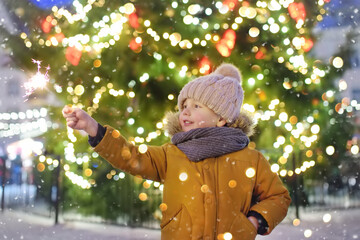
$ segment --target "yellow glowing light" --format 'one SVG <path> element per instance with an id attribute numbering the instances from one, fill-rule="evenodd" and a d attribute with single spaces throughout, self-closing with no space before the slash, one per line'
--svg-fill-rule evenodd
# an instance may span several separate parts
<path id="1" fill-rule="evenodd" d="M 169 100 L 174 100 L 174 98 L 175 98 L 173 94 L 169 94 L 168 97 Z"/>
<path id="2" fill-rule="evenodd" d="M 143 183 L 143 187 L 146 189 L 150 188 L 151 184 L 148 182 L 146 181 Z"/>
<path id="3" fill-rule="evenodd" d="M 67 164 L 65 164 L 63 168 L 64 168 L 65 171 L 69 171 L 70 170 L 70 166 Z"/>
<path id="4" fill-rule="evenodd" d="M 260 34 L 260 30 L 256 27 L 253 27 L 249 29 L 249 35 L 254 38 L 258 36 Z"/>
<path id="5" fill-rule="evenodd" d="M 112 137 L 117 138 L 120 136 L 120 132 L 117 130 L 113 130 L 112 135 Z"/>
<path id="6" fill-rule="evenodd" d="M 228 184 L 230 188 L 235 188 L 237 184 L 238 183 L 234 180 L 230 180 Z"/>
<path id="7" fill-rule="evenodd" d="M 293 220 L 293 226 L 299 226 L 301 222 L 300 223 L 300 219 L 297 219 L 297 218 Z"/>
<path id="8" fill-rule="evenodd" d="M 256 172 L 254 168 L 249 168 L 245 171 L 247 172 L 245 173 L 248 178 L 250 178 L 254 177 Z"/>
<path id="9" fill-rule="evenodd" d="M 188 177 L 187 173 L 185 172 L 181 172 L 183 173 L 180 173 L 179 177 L 180 181 L 186 181 Z"/>
<path id="10" fill-rule="evenodd" d="M 284 169 L 280 171 L 280 176 L 285 177 L 287 174 L 287 170 Z"/>
<path id="11" fill-rule="evenodd" d="M 145 193 L 140 193 L 139 195 L 139 199 L 142 201 L 146 201 L 148 198 L 147 194 Z"/>
<path id="12" fill-rule="evenodd" d="M 282 155 L 279 159 L 279 163 L 282 164 L 286 164 L 287 162 L 287 158 L 286 158 L 283 156 Z"/>
<path id="13" fill-rule="evenodd" d="M 100 67 L 102 63 L 100 59 L 96 59 L 93 63 L 94 67 L 98 68 L 99 67 Z"/>
<path id="14" fill-rule="evenodd" d="M 307 238 L 311 237 L 312 235 L 312 231 L 310 229 L 306 229 L 304 232 L 304 236 Z"/>
<path id="15" fill-rule="evenodd" d="M 39 163 L 38 165 L 37 163 L 37 169 L 39 172 L 43 172 L 45 169 L 45 165 L 43 163 Z"/>
<path id="16" fill-rule="evenodd" d="M 127 3 L 123 6 L 124 8 L 124 10 L 126 14 L 130 14 L 134 12 L 135 10 L 135 6 L 131 3 Z"/>
<path id="17" fill-rule="evenodd" d="M 160 210 L 163 212 L 167 210 L 167 204 L 165 203 L 161 203 L 159 206 Z"/>
<path id="18" fill-rule="evenodd" d="M 146 153 L 148 149 L 147 145 L 143 144 L 141 144 L 138 149 L 140 150 L 138 151 L 142 154 Z"/>
<path id="19" fill-rule="evenodd" d="M 342 67 L 344 63 L 342 58 L 340 57 L 336 57 L 334 58 L 332 63 L 335 68 L 340 68 Z"/>
<path id="20" fill-rule="evenodd" d="M 121 152 L 121 156 L 126 160 L 130 159 L 131 157 L 131 153 L 129 149 L 130 148 L 124 147 Z"/>
<path id="21" fill-rule="evenodd" d="M 331 221 L 331 214 L 327 213 L 323 215 L 323 219 L 324 223 L 327 223 Z"/>
<path id="22" fill-rule="evenodd" d="M 88 168 L 87 169 L 86 168 L 84 172 L 85 176 L 90 177 L 92 174 L 92 170 Z"/>
<path id="23" fill-rule="evenodd" d="M 201 186 L 201 192 L 206 193 L 210 190 L 209 189 L 208 185 L 205 184 Z"/>
<path id="24" fill-rule="evenodd" d="M 288 176 L 291 176 L 289 177 L 293 176 L 294 172 L 291 170 L 289 171 L 288 172 Z"/>
<path id="25" fill-rule="evenodd" d="M 85 90 L 83 85 L 77 85 L 74 89 L 74 93 L 79 96 L 83 94 Z"/>

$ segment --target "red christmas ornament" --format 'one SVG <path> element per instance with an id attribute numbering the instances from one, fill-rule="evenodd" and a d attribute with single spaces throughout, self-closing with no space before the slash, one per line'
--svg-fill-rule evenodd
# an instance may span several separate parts
<path id="1" fill-rule="evenodd" d="M 238 0 L 224 0 L 223 3 L 223 5 L 227 6 L 231 12 L 234 8 L 235 8 L 238 2 Z"/>
<path id="2" fill-rule="evenodd" d="M 294 3 L 296 2 L 289 4 L 288 10 L 291 18 L 297 21 L 295 22 L 298 22 L 300 20 L 305 20 L 306 14 L 305 7 L 303 3 Z"/>
<path id="3" fill-rule="evenodd" d="M 53 38 L 54 36 L 56 40 L 60 43 L 62 42 L 62 41 L 65 37 L 66 36 L 62 33 L 58 33 L 53 36 Z"/>
<path id="4" fill-rule="evenodd" d="M 129 45 L 130 49 L 134 51 L 135 52 L 140 52 L 142 48 L 142 41 L 139 42 L 138 43 L 134 37 L 130 42 Z"/>
<path id="5" fill-rule="evenodd" d="M 68 47 L 65 54 L 66 58 L 72 65 L 76 66 L 78 65 L 81 58 L 82 52 L 75 47 Z"/>
<path id="6" fill-rule="evenodd" d="M 200 60 L 199 65 L 199 70 L 201 74 L 209 74 L 211 69 L 211 65 L 210 61 L 207 56 L 205 56 Z"/>
<path id="7" fill-rule="evenodd" d="M 228 30 L 226 30 L 223 36 L 220 41 L 216 44 L 216 48 L 220 54 L 224 57 L 229 57 L 235 45 L 236 38 L 236 34 L 234 30 L 230 29 Z"/>
<path id="8" fill-rule="evenodd" d="M 255 58 L 258 59 L 264 59 L 265 55 L 263 51 L 261 50 L 260 50 L 255 54 Z"/>
<path id="9" fill-rule="evenodd" d="M 130 26 L 136 29 L 140 26 L 138 19 L 138 17 L 136 13 L 134 12 L 130 14 L 129 17 L 128 16 Z"/>
<path id="10" fill-rule="evenodd" d="M 305 39 L 305 43 L 302 47 L 305 52 L 307 52 L 311 50 L 314 44 L 312 40 L 310 39 Z"/>
<path id="11" fill-rule="evenodd" d="M 41 28 L 44 33 L 49 33 L 51 30 L 53 26 L 53 24 L 51 23 L 53 19 L 51 16 L 47 16 L 46 18 L 42 20 L 41 24 Z"/>

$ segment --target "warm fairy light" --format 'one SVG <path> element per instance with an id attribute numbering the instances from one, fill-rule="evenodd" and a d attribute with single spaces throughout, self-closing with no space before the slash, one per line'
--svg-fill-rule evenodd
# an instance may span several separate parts
<path id="1" fill-rule="evenodd" d="M 301 222 L 300 223 L 300 219 L 297 218 L 293 220 L 293 226 L 299 226 Z"/>
<path id="2" fill-rule="evenodd" d="M 141 144 L 141 146 L 140 144 L 138 148 L 140 153 L 143 154 L 147 152 L 148 148 L 146 144 Z"/>
<path id="3" fill-rule="evenodd" d="M 179 177 L 180 181 L 186 181 L 188 177 L 187 173 L 183 172 L 181 173 L 180 173 Z"/>
<path id="4" fill-rule="evenodd" d="M 339 68 L 343 67 L 343 65 L 344 63 L 342 58 L 340 57 L 335 57 L 332 62 L 332 63 L 335 68 Z"/>
<path id="5" fill-rule="evenodd" d="M 357 155 L 359 152 L 359 146 L 357 145 L 353 145 L 350 150 L 350 151 L 353 155 Z"/>
<path id="6" fill-rule="evenodd" d="M 255 176 L 256 172 L 254 168 L 248 168 L 245 173 L 248 178 L 251 178 Z"/>
<path id="7" fill-rule="evenodd" d="M 168 208 L 166 203 L 161 203 L 159 206 L 160 210 L 163 212 L 167 210 L 167 208 Z"/>
<path id="8" fill-rule="evenodd" d="M 201 192 L 205 193 L 209 192 L 209 186 L 205 184 L 203 185 L 202 185 L 200 189 L 201 191 Z"/>
<path id="9" fill-rule="evenodd" d="M 330 222 L 332 217 L 331 218 L 331 214 L 327 213 L 323 215 L 323 219 L 324 223 L 326 223 Z"/>
<path id="10" fill-rule="evenodd" d="M 223 236 L 224 240 L 231 240 L 232 238 L 232 234 L 229 232 L 225 232 Z"/>
<path id="11" fill-rule="evenodd" d="M 312 235 L 312 231 L 310 229 L 306 229 L 304 232 L 304 236 L 307 238 L 310 238 Z"/>
<path id="12" fill-rule="evenodd" d="M 230 188 L 234 188 L 238 185 L 237 184 L 236 180 L 230 180 L 228 184 Z"/>
<path id="13" fill-rule="evenodd" d="M 326 147 L 326 153 L 330 156 L 334 154 L 335 152 L 335 148 L 333 146 L 330 146 Z"/>

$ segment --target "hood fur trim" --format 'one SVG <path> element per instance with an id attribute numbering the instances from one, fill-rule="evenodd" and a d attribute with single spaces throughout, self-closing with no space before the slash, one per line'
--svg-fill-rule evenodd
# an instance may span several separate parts
<path id="1" fill-rule="evenodd" d="M 237 119 L 232 123 L 229 123 L 225 126 L 229 127 L 241 129 L 248 137 L 252 136 L 254 134 L 254 130 L 256 126 L 254 122 L 252 117 L 249 112 L 242 111 Z M 165 118 L 165 124 L 164 128 L 165 130 L 170 136 L 171 137 L 175 134 L 182 131 L 179 119 L 180 112 L 167 112 L 164 118 Z"/>

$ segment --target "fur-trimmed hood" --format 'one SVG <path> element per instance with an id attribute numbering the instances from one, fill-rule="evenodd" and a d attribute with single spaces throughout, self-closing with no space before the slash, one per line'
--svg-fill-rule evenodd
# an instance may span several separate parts
<path id="1" fill-rule="evenodd" d="M 254 133 L 254 129 L 256 126 L 249 112 L 242 111 L 237 119 L 232 123 L 227 123 L 226 125 L 227 127 L 238 128 L 242 130 L 248 137 L 252 136 Z M 172 136 L 177 133 L 182 131 L 179 119 L 179 116 L 180 112 L 167 112 L 165 116 L 165 131 L 167 131 L 170 136 Z"/>

